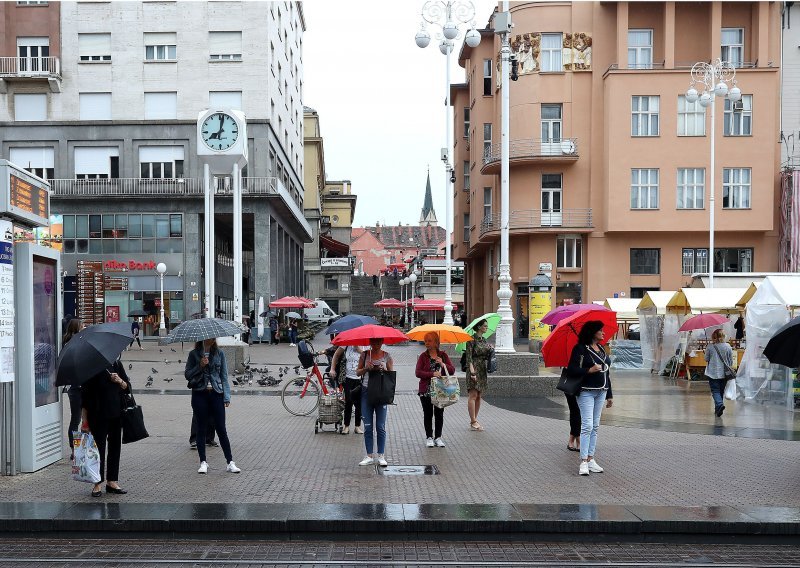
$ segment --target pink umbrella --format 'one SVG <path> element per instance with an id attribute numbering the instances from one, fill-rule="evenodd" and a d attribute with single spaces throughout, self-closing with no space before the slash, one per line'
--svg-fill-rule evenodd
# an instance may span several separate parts
<path id="1" fill-rule="evenodd" d="M 720 314 L 715 314 L 702 314 L 689 318 L 683 323 L 679 329 L 682 332 L 709 328 L 711 327 L 720 326 L 728 322 L 728 318 Z"/>
<path id="2" fill-rule="evenodd" d="M 560 321 L 569 317 L 579 311 L 585 310 L 589 310 L 612 311 L 604 306 L 597 304 L 572 304 L 570 305 L 560 306 L 550 311 L 540 320 L 542 324 L 551 325 L 557 325 Z"/>

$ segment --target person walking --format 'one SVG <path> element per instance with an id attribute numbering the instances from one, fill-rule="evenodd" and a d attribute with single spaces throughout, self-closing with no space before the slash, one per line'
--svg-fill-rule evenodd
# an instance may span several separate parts
<path id="1" fill-rule="evenodd" d="M 382 370 L 393 371 L 393 361 L 391 355 L 382 349 L 382 339 L 370 339 L 370 349 L 363 352 L 360 356 L 356 373 L 361 379 L 361 394 L 362 418 L 364 423 L 366 456 L 358 465 L 367 466 L 376 463 L 383 468 L 389 465 L 385 458 L 386 424 L 388 409 L 388 404 L 374 405 L 369 402 L 368 395 L 369 372 Z M 374 454 L 374 443 L 375 431 L 377 435 L 377 454 Z"/>
<path id="2" fill-rule="evenodd" d="M 197 449 L 200 461 L 198 474 L 207 474 L 209 466 L 206 457 L 206 435 L 207 423 L 212 419 L 227 463 L 226 471 L 232 473 L 240 473 L 241 469 L 237 467 L 233 459 L 225 422 L 225 409 L 230 406 L 231 394 L 225 355 L 217 346 L 216 339 L 212 338 L 196 342 L 194 349 L 189 354 L 185 368 L 185 378 L 194 384 L 191 403 L 194 414 L 197 418 L 197 430 L 196 435 Z"/>
<path id="3" fill-rule="evenodd" d="M 426 447 L 445 447 L 446 445 L 442 437 L 444 408 L 434 407 L 429 392 L 431 379 L 444 376 L 444 370 L 449 375 L 455 374 L 455 368 L 447 354 L 439 349 L 440 343 L 438 333 L 430 332 L 424 335 L 425 350 L 418 358 L 416 366 L 416 376 L 419 380 L 418 395 L 420 399 L 423 411 L 423 421 L 426 437 Z M 433 426 L 435 418 L 435 431 Z"/>
<path id="4" fill-rule="evenodd" d="M 361 381 L 357 372 L 362 351 L 361 347 L 353 346 L 346 347 L 339 347 L 333 357 L 331 369 L 343 368 L 344 376 L 339 377 L 343 384 L 345 397 L 344 424 L 341 434 L 345 435 L 350 433 L 351 420 L 355 413 L 355 424 L 354 433 L 363 434 L 365 429 L 361 426 L 362 416 L 361 391 Z"/>
<path id="5" fill-rule="evenodd" d="M 278 335 L 279 327 L 277 319 L 273 316 L 269 318 L 270 340 L 270 344 L 275 345 L 279 344 L 279 339 Z"/>
<path id="6" fill-rule="evenodd" d="M 582 377 L 581 388 L 577 396 L 577 402 L 580 412 L 581 421 L 580 442 L 580 460 L 579 475 L 589 475 L 589 473 L 603 473 L 603 468 L 594 460 L 598 431 L 603 405 L 609 408 L 613 405 L 610 372 L 610 358 L 600 343 L 604 339 L 603 322 L 593 320 L 585 322 L 578 335 L 578 342 L 572 350 L 567 371 L 571 377 Z"/>
<path id="7" fill-rule="evenodd" d="M 478 416 L 480 409 L 482 396 L 488 386 L 488 364 L 492 349 L 484 337 L 488 329 L 488 322 L 482 318 L 474 328 L 474 340 L 467 343 L 466 349 L 468 404 L 468 411 L 470 419 L 470 429 L 474 431 L 484 431 L 483 427 L 478 421 Z"/>
<path id="8" fill-rule="evenodd" d="M 78 432 L 81 424 L 82 414 L 81 385 L 69 385 L 67 392 L 70 408 L 70 419 L 67 431 L 67 436 L 70 448 L 70 461 L 74 461 L 74 433 Z M 85 328 L 81 320 L 77 318 L 73 318 L 67 321 L 65 332 L 62 338 L 62 350 L 74 335 L 75 335 Z"/>
<path id="9" fill-rule="evenodd" d="M 131 330 L 132 338 L 130 343 L 128 349 L 133 346 L 134 340 L 138 345 L 140 350 L 144 350 L 143 349 L 140 339 L 140 326 L 138 318 L 134 318 L 134 319 L 131 325 Z"/>
<path id="10" fill-rule="evenodd" d="M 88 380 L 81 388 L 82 422 L 82 429 L 90 432 L 95 440 L 100 458 L 100 481 L 94 485 L 91 494 L 93 498 L 102 496 L 101 486 L 104 480 L 106 483 L 106 492 L 110 494 L 127 494 L 125 490 L 118 485 L 122 439 L 122 425 L 121 418 L 125 392 L 131 392 L 130 381 L 120 360 L 118 358 L 113 364 Z"/>
<path id="11" fill-rule="evenodd" d="M 721 417 L 725 409 L 723 395 L 728 379 L 725 375 L 726 368 L 733 368 L 733 352 L 731 346 L 727 343 L 725 332 L 721 329 L 716 329 L 712 334 L 712 342 L 706 350 L 704 357 L 707 363 L 705 371 L 705 375 L 709 382 L 710 391 L 713 399 L 715 408 L 714 412 L 717 417 Z"/>

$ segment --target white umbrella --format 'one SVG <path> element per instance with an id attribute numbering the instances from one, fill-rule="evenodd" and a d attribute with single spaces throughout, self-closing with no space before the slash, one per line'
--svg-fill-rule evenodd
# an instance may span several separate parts
<path id="1" fill-rule="evenodd" d="M 263 296 L 259 297 L 258 308 L 257 314 L 259 314 L 257 318 L 257 330 L 259 338 L 263 337 L 264 331 L 264 319 L 261 315 L 264 311 L 264 301 Z"/>

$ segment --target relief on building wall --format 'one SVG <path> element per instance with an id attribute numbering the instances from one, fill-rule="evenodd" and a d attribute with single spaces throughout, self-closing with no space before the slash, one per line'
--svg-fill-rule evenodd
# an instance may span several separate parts
<path id="1" fill-rule="evenodd" d="M 565 71 L 586 71 L 591 70 L 591 62 L 592 40 L 591 36 L 585 33 L 566 33 L 564 37 L 562 53 L 562 62 Z"/>
<path id="2" fill-rule="evenodd" d="M 562 48 L 562 63 L 564 71 L 591 71 L 592 38 L 588 33 L 565 33 Z M 518 72 L 520 76 L 539 72 L 541 68 L 541 33 L 536 32 L 517 35 L 512 37 L 510 45 L 518 60 Z M 499 52 L 497 58 L 497 86 L 500 87 L 501 77 L 500 73 L 501 59 Z"/>

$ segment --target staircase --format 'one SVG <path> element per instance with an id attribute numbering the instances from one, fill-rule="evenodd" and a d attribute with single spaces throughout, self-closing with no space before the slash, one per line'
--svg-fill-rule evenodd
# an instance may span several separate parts
<path id="1" fill-rule="evenodd" d="M 375 303 L 383 299 L 380 287 L 373 286 L 373 282 L 372 277 L 352 276 L 350 281 L 351 303 L 352 314 L 367 315 L 379 319 L 382 312 L 380 308 L 373 307 Z"/>
<path id="2" fill-rule="evenodd" d="M 401 300 L 401 288 L 399 283 L 400 279 L 385 276 L 380 279 L 380 285 L 384 299 L 389 298 L 393 298 Z"/>

